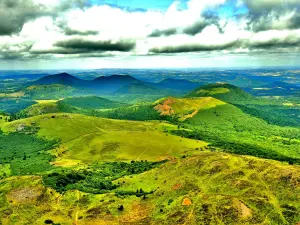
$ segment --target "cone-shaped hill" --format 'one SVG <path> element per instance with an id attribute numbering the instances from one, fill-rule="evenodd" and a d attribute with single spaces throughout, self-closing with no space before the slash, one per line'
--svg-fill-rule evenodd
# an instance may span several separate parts
<path id="1" fill-rule="evenodd" d="M 238 102 L 255 100 L 255 97 L 254 97 L 241 89 L 240 88 L 230 84 L 224 83 L 219 83 L 215 84 L 210 84 L 202 86 L 196 89 L 195 89 L 186 95 L 186 97 L 213 97 L 226 102 L 234 103 Z"/>

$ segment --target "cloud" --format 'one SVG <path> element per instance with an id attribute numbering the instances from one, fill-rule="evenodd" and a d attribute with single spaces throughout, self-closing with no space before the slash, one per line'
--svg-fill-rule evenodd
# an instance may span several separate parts
<path id="1" fill-rule="evenodd" d="M 16 42 L 15 41 L 12 45 L 8 45 L 5 43 L 4 42 L 1 46 L 0 44 L 0 58 L 3 59 L 7 60 L 18 59 L 24 58 L 24 56 L 28 55 L 28 53 L 32 47 L 33 43 L 29 42 L 20 43 Z"/>
<path id="2" fill-rule="evenodd" d="M 65 35 L 70 36 L 76 35 L 83 36 L 95 35 L 99 34 L 99 31 L 89 30 L 80 30 L 71 28 L 67 26 L 67 24 L 61 22 L 57 24 L 59 25 L 58 26 Z"/>
<path id="3" fill-rule="evenodd" d="M 54 46 L 63 48 L 69 50 L 76 51 L 84 51 L 88 52 L 99 51 L 114 51 L 127 52 L 133 50 L 137 44 L 133 41 L 129 41 L 125 40 L 117 41 L 108 40 L 100 41 L 88 40 L 77 38 L 73 39 L 61 41 L 55 43 Z"/>
<path id="4" fill-rule="evenodd" d="M 202 16 L 204 17 L 199 20 L 198 20 L 191 25 L 188 26 L 183 29 L 183 33 L 190 35 L 195 35 L 202 32 L 207 26 L 213 25 L 217 26 L 220 32 L 222 32 L 222 29 L 219 23 L 220 19 L 217 15 L 211 13 L 207 13 Z"/>
<path id="5" fill-rule="evenodd" d="M 100 32 L 96 31 L 92 31 L 90 30 L 84 31 L 74 30 L 70 28 L 65 28 L 64 31 L 64 33 L 68 36 L 78 35 L 83 36 L 94 35 L 96 35 Z"/>
<path id="6" fill-rule="evenodd" d="M 73 7 L 77 7 L 85 5 L 86 0 L 72 0 L 68 1 L 64 0 L 63 1 L 53 0 L 43 0 L 45 1 L 39 0 L 0 0 L 0 35 L 11 35 L 20 32 L 22 29 L 24 24 L 27 22 L 43 16 L 59 16 L 59 13 Z"/>
<path id="7" fill-rule="evenodd" d="M 289 48 L 291 52 L 298 46 L 299 48 L 300 44 L 300 32 L 294 31 L 276 31 L 273 30 L 269 31 L 261 32 L 255 35 L 247 42 L 245 47 L 247 47 L 250 49 L 255 49 L 272 50 L 276 51 L 283 48 Z"/>
<path id="8" fill-rule="evenodd" d="M 220 50 L 231 49 L 238 45 L 238 41 L 234 41 L 228 43 L 212 45 L 198 44 L 186 44 L 175 46 L 167 46 L 159 48 L 154 48 L 150 49 L 150 52 L 158 54 L 159 53 L 168 53 L 166 54 L 175 53 L 194 52 L 204 52 Z"/>
<path id="9" fill-rule="evenodd" d="M 252 30 L 253 32 L 257 32 L 271 30 L 300 29 L 300 5 L 298 0 L 284 0 L 286 1 L 278 0 L 268 0 L 260 1 L 244 0 L 244 4 L 248 7 L 249 11 L 249 16 L 248 29 Z"/>
<path id="10" fill-rule="evenodd" d="M 186 7 L 182 8 L 179 1 L 174 1 L 166 11 L 150 10 L 131 10 L 111 5 L 89 5 L 87 0 L 0 0 L 0 58 L 14 60 L 47 58 L 88 58 L 115 57 L 119 56 L 126 57 L 133 57 L 165 55 L 172 56 L 189 54 L 193 55 L 216 54 L 259 54 L 295 52 L 299 51 L 300 23 L 299 0 L 285 0 L 286 4 L 282 4 L 282 0 L 266 0 L 262 1 L 246 0 L 237 0 L 233 6 L 232 0 L 192 0 L 186 1 Z M 241 7 L 244 11 L 231 16 L 231 10 Z"/>
<path id="11" fill-rule="evenodd" d="M 157 30 L 151 31 L 153 32 L 149 35 L 147 36 L 150 37 L 158 37 L 165 36 L 169 36 L 173 35 L 177 33 L 177 29 L 173 28 L 168 28 L 170 29 L 162 30 Z"/>
<path id="12" fill-rule="evenodd" d="M 280 9 L 295 7 L 299 7 L 299 0 L 259 0 L 244 0 L 244 4 L 252 11 L 256 11 L 258 12 L 275 9 L 276 8 L 282 8 Z"/>
<path id="13" fill-rule="evenodd" d="M 269 30 L 274 30 L 299 29 L 300 27 L 300 17 L 299 15 L 300 11 L 290 11 L 284 12 L 272 11 L 267 14 L 251 15 L 251 19 L 249 23 L 249 27 L 252 31 L 257 32 Z"/>
<path id="14" fill-rule="evenodd" d="M 26 0 L 17 0 L 19 1 L 11 0 L 1 0 L 0 3 L 0 35 L 11 35 L 11 34 L 20 32 L 24 24 L 24 23 L 41 15 L 44 15 L 48 13 L 46 8 L 42 5 L 38 5 L 33 2 L 34 1 Z"/>

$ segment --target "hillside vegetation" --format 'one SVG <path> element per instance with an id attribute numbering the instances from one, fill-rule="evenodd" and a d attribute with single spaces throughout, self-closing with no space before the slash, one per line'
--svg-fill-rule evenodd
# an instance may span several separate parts
<path id="1" fill-rule="evenodd" d="M 32 128 L 38 128 L 37 135 L 52 141 L 55 140 L 60 143 L 59 147 L 53 150 L 53 154 L 57 156 L 59 160 L 75 160 L 76 163 L 80 161 L 85 162 L 91 162 L 115 160 L 133 160 L 137 159 L 162 160 L 172 156 L 177 156 L 205 146 L 205 142 L 188 139 L 169 134 L 164 132 L 170 130 L 177 129 L 177 127 L 171 124 L 156 122 L 140 122 L 113 120 L 91 117 L 75 114 L 49 114 L 15 121 L 5 124 L 2 129 L 5 131 L 17 131 L 19 127 Z"/>
<path id="2" fill-rule="evenodd" d="M 117 102 L 108 100 L 108 99 L 103 98 L 94 96 L 86 96 L 88 97 L 83 97 L 67 98 L 59 102 L 62 104 L 65 104 L 71 106 L 86 109 L 104 109 L 117 108 L 125 106 L 127 106 L 127 104 Z"/>
<path id="3" fill-rule="evenodd" d="M 218 84 L 210 84 L 202 86 L 199 87 L 187 94 L 186 97 L 213 97 L 226 102 L 233 103 L 243 102 L 253 100 L 251 101 L 255 100 L 255 98 L 241 89 L 233 85 L 221 83 L 216 83 Z"/>
<path id="4" fill-rule="evenodd" d="M 26 223 L 35 224 L 42 224 L 46 221 L 51 221 L 56 224 L 109 224 L 113 225 L 120 224 L 266 224 L 295 224 L 300 220 L 299 213 L 300 207 L 298 199 L 300 192 L 298 181 L 300 171 L 298 167 L 283 165 L 281 163 L 249 157 L 235 156 L 229 154 L 202 152 L 195 156 L 182 159 L 177 159 L 163 164 L 153 169 L 140 174 L 122 177 L 112 182 L 118 187 L 106 193 L 100 194 L 87 193 L 76 190 L 69 190 L 62 192 L 57 191 L 50 186 L 45 186 L 42 176 L 27 176 L 6 178 L 0 185 L 0 214 L 3 224 L 22 224 Z"/>
<path id="5" fill-rule="evenodd" d="M 71 95 L 75 95 L 77 91 L 75 88 L 66 85 L 58 84 L 53 84 L 49 85 L 34 85 L 27 87 L 24 91 L 25 95 L 32 99 L 39 100 L 43 100 L 47 99 L 50 100 L 54 99 L 58 100 L 59 99 L 64 98 Z"/>
<path id="6" fill-rule="evenodd" d="M 145 225 L 196 225 L 200 224 L 219 225 L 243 224 L 300 225 L 300 145 L 299 106 L 297 97 L 254 97 L 238 87 L 224 83 L 211 84 L 198 87 L 201 83 L 184 80 L 168 78 L 158 83 L 146 82 L 127 75 L 102 76 L 91 80 L 84 80 L 77 77 L 89 77 L 79 73 L 76 77 L 66 73 L 42 77 L 35 81 L 23 81 L 0 98 L 0 225 L 46 224 L 59 225 Z M 277 83 L 272 85 L 283 86 L 290 90 L 290 84 Z M 94 77 L 98 77 L 98 71 L 93 71 Z M 224 75 L 212 81 L 223 80 Z M 154 79 L 145 75 L 145 80 Z M 240 80 L 244 85 L 247 80 Z"/>

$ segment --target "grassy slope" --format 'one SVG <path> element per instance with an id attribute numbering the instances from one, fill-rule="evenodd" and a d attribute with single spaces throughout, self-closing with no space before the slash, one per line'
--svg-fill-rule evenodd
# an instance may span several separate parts
<path id="1" fill-rule="evenodd" d="M 149 204 L 156 205 L 151 215 L 155 218 L 156 224 L 174 224 L 181 220 L 180 224 L 294 224 L 300 219 L 299 210 L 300 205 L 298 200 L 300 189 L 297 180 L 300 172 L 299 167 L 284 166 L 277 162 L 263 160 L 252 157 L 235 156 L 228 154 L 203 152 L 198 155 L 186 159 L 182 159 L 167 163 L 159 168 L 149 171 L 134 178 L 120 179 L 121 182 L 125 181 L 125 184 L 118 189 L 124 190 L 133 190 L 137 187 L 142 188 L 146 191 L 152 190 L 156 190 L 154 196 L 149 199 Z M 192 203 L 190 206 L 182 206 L 184 197 L 190 199 Z M 163 213 L 159 211 L 163 208 Z"/>
<path id="2" fill-rule="evenodd" d="M 219 100 L 211 97 L 193 98 L 183 98 L 167 97 L 154 102 L 155 107 L 154 107 L 161 115 L 165 115 L 174 116 L 180 120 L 183 121 L 194 116 L 200 110 L 213 108 L 219 105 L 223 105 L 226 104 L 226 103 Z"/>
<path id="3" fill-rule="evenodd" d="M 59 109 L 57 105 L 57 101 L 55 100 L 36 100 L 37 103 L 19 112 L 18 114 L 24 116 L 24 117 L 28 117 L 40 115 L 50 113 L 54 113 L 59 112 Z"/>
<path id="4" fill-rule="evenodd" d="M 61 101 L 60 102 L 60 103 L 75 107 L 77 107 L 87 109 L 106 109 L 122 107 L 127 106 L 127 104 L 117 102 L 108 100 L 108 99 L 103 98 L 94 96 L 90 96 L 86 97 L 82 97 L 68 98 Z"/>
<path id="5" fill-rule="evenodd" d="M 221 100 L 224 101 L 232 103 L 244 101 L 254 101 L 255 99 L 254 97 L 237 87 L 229 84 L 210 84 L 208 85 L 202 86 L 192 91 L 185 96 L 190 97 L 213 97 Z"/>
<path id="6" fill-rule="evenodd" d="M 24 94 L 28 96 L 32 99 L 58 99 L 66 97 L 75 94 L 77 90 L 74 88 L 69 86 L 57 84 L 53 84 L 51 85 L 35 85 L 27 87 L 24 91 L 26 93 Z"/>
<path id="7" fill-rule="evenodd" d="M 75 160 L 89 163 L 101 160 L 111 161 L 118 160 L 134 160 L 138 159 L 157 160 L 161 160 L 171 156 L 177 156 L 206 145 L 204 142 L 183 138 L 165 133 L 164 134 L 163 130 L 177 129 L 176 126 L 164 123 L 156 122 L 142 122 L 124 121 L 105 119 L 74 114 L 48 114 L 7 123 L 3 128 L 4 131 L 14 131 L 21 123 L 30 126 L 34 122 L 36 126 L 40 127 L 38 134 L 41 137 L 45 137 L 48 139 L 61 141 L 60 147 L 53 152 L 58 156 L 60 160 Z"/>
<path id="8" fill-rule="evenodd" d="M 122 178 L 115 182 L 121 184 L 117 191 L 135 191 L 141 188 L 145 191 L 155 191 L 144 199 L 136 196 L 118 197 L 112 193 L 98 195 L 83 193 L 75 190 L 60 194 L 49 188 L 45 188 L 40 177 L 35 176 L 13 177 L 6 179 L 0 186 L 0 216 L 3 224 L 43 224 L 46 219 L 65 225 L 73 223 L 78 225 L 86 224 L 196 224 L 296 224 L 300 219 L 299 211 L 300 209 L 299 200 L 300 191 L 298 178 L 300 174 L 299 166 L 287 166 L 277 162 L 249 157 L 236 156 L 222 153 L 199 152 L 199 154 L 188 158 L 173 160 L 157 168 L 139 175 Z M 117 209 L 121 204 L 125 207 L 123 211 Z M 184 201 L 189 205 L 183 205 Z"/>

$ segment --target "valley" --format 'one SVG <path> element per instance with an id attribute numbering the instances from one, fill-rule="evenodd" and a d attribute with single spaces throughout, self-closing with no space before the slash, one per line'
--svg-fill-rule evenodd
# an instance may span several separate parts
<path id="1" fill-rule="evenodd" d="M 262 224 L 296 224 L 300 222 L 300 183 L 300 116 L 299 97 L 295 89 L 300 89 L 295 83 L 288 96 L 275 91 L 265 96 L 249 91 L 249 87 L 256 88 L 257 82 L 250 78 L 242 83 L 235 77 L 226 81 L 213 77 L 207 82 L 207 76 L 190 76 L 191 80 L 167 78 L 158 81 L 149 70 L 149 76 L 144 77 L 127 75 L 87 76 L 83 78 L 64 73 L 39 75 L 32 80 L 22 82 L 15 78 L 15 86 L 10 91 L 2 88 L 0 98 L 0 224 L 78 224 Z M 246 89 L 236 85 L 237 83 L 249 85 Z"/>

